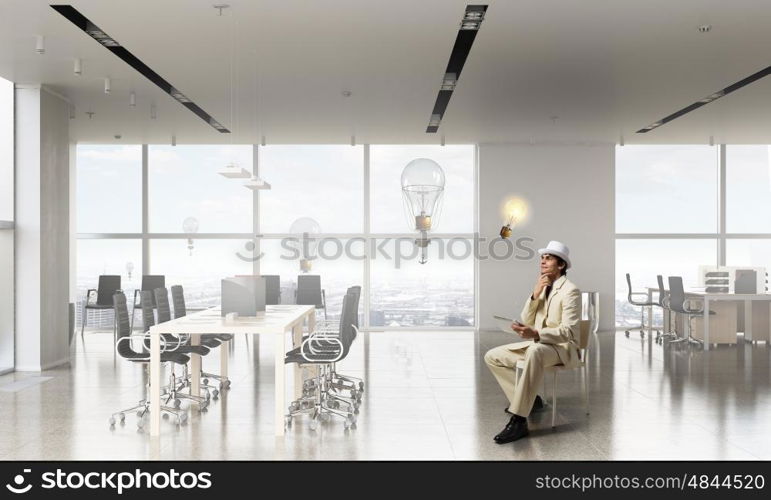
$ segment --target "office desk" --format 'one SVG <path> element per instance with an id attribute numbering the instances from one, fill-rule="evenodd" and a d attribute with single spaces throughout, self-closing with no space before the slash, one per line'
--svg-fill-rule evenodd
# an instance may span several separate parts
<path id="1" fill-rule="evenodd" d="M 745 339 L 749 340 L 753 339 L 752 324 L 753 324 L 752 307 L 752 303 L 756 301 L 763 301 L 767 302 L 771 301 L 771 294 L 764 293 L 758 294 L 739 294 L 692 292 L 688 292 L 687 296 L 695 296 L 704 300 L 704 313 L 703 317 L 704 325 L 704 350 L 709 350 L 709 303 L 712 301 L 729 301 L 744 302 Z"/>
<path id="2" fill-rule="evenodd" d="M 704 337 L 703 342 L 704 350 L 709 350 L 709 302 L 725 301 L 744 302 L 745 340 L 753 340 L 752 323 L 753 325 L 752 302 L 759 301 L 771 302 L 771 294 L 767 293 L 753 294 L 711 293 L 693 290 L 691 291 L 686 291 L 686 296 L 698 298 L 704 300 L 704 313 L 703 317 L 704 327 Z M 648 332 L 650 341 L 652 329 L 652 306 L 648 306 L 649 317 Z M 647 287 L 649 303 L 652 299 L 653 293 L 659 291 L 658 287 Z"/>
<path id="3" fill-rule="evenodd" d="M 257 335 L 263 334 L 274 335 L 275 341 L 275 436 L 284 436 L 285 386 L 285 370 L 286 338 L 291 331 L 293 347 L 300 344 L 303 332 L 303 326 L 306 321 L 310 332 L 315 326 L 315 307 L 311 305 L 276 305 L 266 307 L 266 311 L 257 317 L 242 317 L 230 322 L 220 315 L 220 308 L 212 308 L 201 311 L 167 322 L 150 327 L 151 345 L 150 378 L 150 402 L 151 436 L 159 436 L 161 419 L 160 410 L 161 365 L 160 360 L 160 334 L 191 334 L 191 344 L 199 345 L 201 334 L 234 334 Z M 200 382 L 201 360 L 199 355 L 191 354 L 191 394 L 200 395 Z M 220 348 L 220 375 L 227 376 L 228 347 L 227 342 L 223 342 Z M 296 395 L 301 392 L 301 370 L 295 363 L 294 370 L 294 389 Z"/>

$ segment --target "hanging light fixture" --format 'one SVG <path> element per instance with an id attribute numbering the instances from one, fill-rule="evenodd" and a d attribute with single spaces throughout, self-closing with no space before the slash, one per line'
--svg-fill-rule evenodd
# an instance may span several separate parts
<path id="1" fill-rule="evenodd" d="M 251 178 L 252 174 L 247 170 L 239 166 L 235 162 L 231 162 L 223 168 L 218 171 L 219 174 L 227 178 Z"/>
<path id="2" fill-rule="evenodd" d="M 192 217 L 187 217 L 183 222 L 183 231 L 188 237 L 187 241 L 188 245 L 189 255 L 192 256 L 192 251 L 194 247 L 192 236 L 198 232 L 199 226 L 199 222 L 196 218 Z"/>
<path id="3" fill-rule="evenodd" d="M 296 236 L 289 240 L 289 246 L 296 251 L 300 259 L 300 270 L 304 273 L 310 272 L 312 266 L 312 262 L 316 257 L 317 243 L 317 237 L 321 232 L 321 228 L 317 221 L 309 217 L 303 217 L 295 220 L 291 225 L 289 229 L 289 233 Z"/>
<path id="4" fill-rule="evenodd" d="M 428 237 L 428 231 L 437 224 L 445 185 L 445 175 L 439 164 L 432 160 L 425 158 L 419 158 L 407 163 L 401 175 L 401 184 L 405 211 L 409 214 L 410 225 L 414 219 L 414 230 L 419 231 L 419 238 L 414 241 L 421 250 L 420 264 L 427 263 L 427 248 L 430 241 Z"/>

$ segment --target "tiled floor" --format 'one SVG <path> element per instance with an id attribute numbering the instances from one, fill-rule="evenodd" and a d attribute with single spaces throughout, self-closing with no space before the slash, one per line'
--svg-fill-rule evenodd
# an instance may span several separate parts
<path id="1" fill-rule="evenodd" d="M 363 335 L 339 370 L 368 380 L 357 429 L 346 433 L 340 420 L 325 424 L 315 433 L 299 418 L 282 441 L 273 437 L 273 365 L 272 338 L 248 345 L 239 337 L 231 351 L 232 389 L 203 414 L 191 409 L 189 423 L 179 428 L 164 420 L 159 440 L 137 429 L 135 415 L 128 415 L 125 425 L 109 429 L 108 416 L 142 397 L 143 379 L 141 368 L 113 356 L 111 333 L 90 333 L 73 347 L 73 366 L 45 372 L 52 379 L 16 392 L 0 392 L 0 459 L 167 459 L 433 459 L 560 460 L 583 459 L 771 459 L 771 436 L 767 430 L 771 416 L 771 350 L 765 344 L 724 346 L 706 353 L 686 347 L 661 346 L 613 332 L 600 333 L 592 339 L 590 370 L 591 415 L 583 413 L 579 374 L 565 373 L 559 376 L 558 427 L 551 430 L 549 410 L 531 416 L 531 437 L 511 444 L 497 446 L 491 439 L 506 422 L 504 397 L 481 359 L 485 351 L 512 338 L 500 332 L 391 332 Z M 0 386 L 35 374 L 0 375 Z"/>

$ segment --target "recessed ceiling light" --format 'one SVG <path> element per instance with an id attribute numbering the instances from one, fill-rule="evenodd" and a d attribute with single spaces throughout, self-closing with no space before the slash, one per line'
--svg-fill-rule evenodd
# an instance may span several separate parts
<path id="1" fill-rule="evenodd" d="M 43 55 L 45 52 L 44 36 L 40 35 L 36 35 L 36 51 L 39 55 Z"/>
<path id="2" fill-rule="evenodd" d="M 637 131 L 637 133 L 646 133 L 662 125 L 670 122 L 701 107 L 749 85 L 750 84 L 771 74 L 771 65 L 761 70 L 701 99 L 667 116 L 652 124 Z"/>
<path id="3" fill-rule="evenodd" d="M 704 33 L 710 32 L 712 28 L 712 25 L 709 24 L 699 25 L 698 30 L 699 32 Z"/>
<path id="4" fill-rule="evenodd" d="M 74 61 L 74 66 L 73 71 L 75 75 L 80 76 L 82 75 L 82 62 L 80 58 L 76 58 Z"/>
<path id="5" fill-rule="evenodd" d="M 209 123 L 211 116 L 195 103 L 176 89 L 172 85 L 146 64 L 97 26 L 71 5 L 51 5 L 51 7 L 83 31 L 149 80 L 162 90 L 173 97 L 205 122 Z M 222 133 L 230 133 L 228 129 L 223 127 L 216 129 Z"/>
<path id="6" fill-rule="evenodd" d="M 484 18 L 488 5 L 467 5 L 451 53 L 430 118 L 426 133 L 436 133 L 440 125 L 451 97 L 456 88 L 461 72 L 472 47 L 474 40 Z"/>

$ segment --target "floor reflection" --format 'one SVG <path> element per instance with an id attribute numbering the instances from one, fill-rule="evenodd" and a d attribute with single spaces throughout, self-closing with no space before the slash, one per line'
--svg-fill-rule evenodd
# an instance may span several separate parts
<path id="1" fill-rule="evenodd" d="M 550 428 L 550 408 L 531 416 L 531 437 L 502 447 L 491 440 L 507 421 L 504 397 L 481 359 L 489 348 L 512 341 L 510 336 L 500 332 L 402 332 L 363 333 L 339 371 L 367 379 L 367 387 L 356 430 L 347 432 L 336 418 L 314 433 L 300 417 L 282 440 L 273 438 L 273 339 L 236 339 L 229 351 L 232 386 L 202 414 L 191 408 L 189 424 L 178 428 L 164 419 L 161 439 L 152 439 L 136 426 L 136 416 L 128 415 L 124 426 L 109 429 L 108 415 L 141 399 L 147 378 L 141 367 L 113 358 L 112 332 L 88 333 L 73 346 L 73 365 L 43 373 L 54 379 L 16 392 L 0 392 L 0 459 L 165 459 L 277 459 L 281 460 L 434 459 L 510 460 L 619 459 L 771 459 L 771 438 L 765 429 L 771 415 L 771 350 L 764 344 L 738 343 L 704 352 L 696 347 L 650 343 L 648 339 L 626 338 L 622 332 L 600 332 L 591 339 L 589 377 L 591 415 L 584 415 L 580 371 L 562 373 L 558 380 L 559 405 L 556 431 Z M 0 386 L 31 375 L 18 373 L 0 376 Z M 218 352 L 204 362 L 207 371 L 216 371 Z"/>

